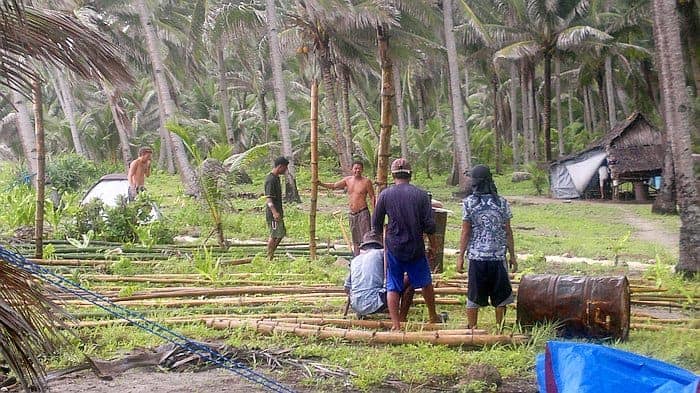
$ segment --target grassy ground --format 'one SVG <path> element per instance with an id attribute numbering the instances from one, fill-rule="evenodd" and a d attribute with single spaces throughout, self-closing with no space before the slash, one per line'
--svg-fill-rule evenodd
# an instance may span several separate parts
<path id="1" fill-rule="evenodd" d="M 567 254 L 593 258 L 612 258 L 618 254 L 623 260 L 660 261 L 646 274 L 674 292 L 697 297 L 700 292 L 699 280 L 684 280 L 667 272 L 666 266 L 673 264 L 674 250 L 660 242 L 623 239 L 626 233 L 634 233 L 635 228 L 623 219 L 625 214 L 635 214 L 670 233 L 678 232 L 678 218 L 651 216 L 648 205 L 636 205 L 623 209 L 611 204 L 570 203 L 534 198 L 535 188 L 528 182 L 512 184 L 507 176 L 496 178 L 501 194 L 512 199 L 517 252 L 533 256 L 521 262 L 521 271 L 536 273 L 552 272 L 552 267 L 544 263 L 542 256 Z M 430 382 L 456 381 L 469 364 L 488 363 L 496 366 L 504 377 L 533 380 L 534 357 L 552 335 L 552 327 L 543 327 L 533 332 L 535 338 L 528 345 L 490 346 L 479 350 L 422 345 L 378 346 L 353 344 L 342 341 L 322 341 L 282 335 L 267 337 L 245 329 L 218 331 L 194 324 L 176 327 L 185 334 L 200 339 L 222 339 L 232 345 L 253 348 L 293 348 L 295 355 L 316 357 L 324 362 L 348 368 L 357 374 L 352 379 L 353 386 L 363 390 L 374 390 L 386 380 L 399 380 L 415 386 Z M 268 262 L 260 252 L 251 264 L 228 267 L 209 267 L 216 270 L 212 286 L 237 284 L 228 279 L 228 274 L 248 272 L 263 273 L 258 279 L 273 284 L 278 283 L 280 273 L 303 273 L 305 283 L 341 284 L 346 269 L 336 264 L 336 258 L 321 253 L 320 260 L 313 262 L 302 256 L 292 258 L 279 254 L 274 262 Z M 79 329 L 69 349 L 51 360 L 51 367 L 60 367 L 81 362 L 82 353 L 110 358 L 132 348 L 159 345 L 160 340 L 133 327 L 113 326 L 109 327 Z M 205 207 L 198 201 L 182 196 L 182 188 L 176 177 L 157 172 L 147 182 L 149 192 L 159 200 L 167 223 L 181 234 L 205 237 L 213 223 Z M 696 372 L 700 371 L 700 332 L 696 329 L 684 332 L 666 329 L 659 332 L 633 331 L 628 342 L 609 344 L 678 364 Z M 267 235 L 261 198 L 231 200 L 224 218 L 224 230 L 228 238 L 265 240 Z M 319 240 L 344 244 L 341 228 L 346 228 L 346 197 L 340 192 L 325 191 L 320 193 L 317 232 Z M 302 167 L 299 172 L 299 186 L 303 202 L 285 206 L 285 220 L 288 231 L 286 242 L 308 242 L 309 173 Z M 452 188 L 444 185 L 444 177 L 427 179 L 418 174 L 414 183 L 429 190 L 453 212 L 448 218 L 445 244 L 446 248 L 458 248 L 461 211 L 460 202 L 452 198 Z M 228 307 L 231 314 L 286 312 L 339 313 L 343 302 L 319 300 L 314 306 L 290 303 L 260 307 Z M 125 269 L 131 274 L 154 272 L 197 273 L 194 262 L 173 258 L 148 267 L 115 263 L 107 272 L 117 273 Z M 151 308 L 145 311 L 156 320 L 165 317 L 214 312 L 214 306 L 188 309 Z M 261 196 L 266 167 L 249 171 L 254 184 L 239 187 L 238 191 Z M 449 327 L 462 327 L 466 324 L 463 306 L 439 306 L 439 310 L 450 313 Z M 557 268 L 559 273 L 604 274 L 611 271 L 599 267 L 576 265 Z M 334 382 L 314 379 L 303 382 L 315 390 L 335 390 Z M 480 312 L 480 325 L 487 329 L 496 330 L 491 309 Z M 424 306 L 416 305 L 409 316 L 411 321 L 424 321 L 428 318 Z M 455 256 L 445 257 L 445 276 L 454 275 Z M 137 292 L 147 286 L 139 284 L 122 285 L 123 294 Z M 507 329 L 516 331 L 514 309 L 507 314 Z M 324 172 L 321 179 L 328 181 L 338 178 L 337 174 Z M 84 284 L 97 289 L 105 283 L 82 280 Z M 232 249 L 231 257 L 244 256 Z M 697 321 L 697 314 L 684 311 Z M 81 281 L 79 273 L 70 277 Z M 614 270 L 624 273 L 625 267 Z"/>

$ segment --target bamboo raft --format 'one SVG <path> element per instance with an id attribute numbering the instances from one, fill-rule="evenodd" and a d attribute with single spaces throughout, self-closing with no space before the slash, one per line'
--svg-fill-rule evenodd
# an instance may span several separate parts
<path id="1" fill-rule="evenodd" d="M 340 328 L 308 324 L 284 322 L 273 320 L 258 320 L 227 318 L 211 318 L 206 320 L 207 327 L 225 330 L 235 328 L 251 328 L 260 333 L 271 335 L 278 333 L 288 333 L 303 337 L 309 337 L 323 339 L 342 339 L 354 342 L 362 342 L 372 344 L 407 344 L 428 343 L 433 345 L 464 346 L 478 347 L 497 344 L 522 344 L 527 342 L 528 337 L 524 335 L 489 335 L 483 331 L 470 329 L 442 330 L 415 332 L 403 331 L 393 332 Z"/>

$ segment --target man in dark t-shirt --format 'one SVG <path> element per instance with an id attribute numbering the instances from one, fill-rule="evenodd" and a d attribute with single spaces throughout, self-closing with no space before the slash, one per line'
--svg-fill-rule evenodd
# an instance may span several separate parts
<path id="1" fill-rule="evenodd" d="M 377 233 L 381 233 L 384 224 L 385 216 L 389 217 L 385 241 L 387 252 L 387 301 L 392 324 L 392 330 L 399 330 L 401 319 L 399 309 L 400 294 L 404 289 L 404 273 L 408 274 L 408 280 L 414 288 L 421 288 L 429 312 L 430 322 L 435 323 L 440 322 L 435 309 L 435 301 L 431 275 L 422 234 L 428 234 L 430 242 L 430 253 L 434 254 L 436 247 L 434 235 L 436 228 L 431 205 L 431 198 L 426 192 L 410 184 L 411 176 L 411 166 L 404 158 L 400 158 L 391 163 L 391 170 L 395 185 L 383 191 L 379 196 L 372 219 L 372 229 Z"/>
<path id="2" fill-rule="evenodd" d="M 289 162 L 285 157 L 278 157 L 274 162 L 274 167 L 265 179 L 264 188 L 266 200 L 266 219 L 270 235 L 267 248 L 268 254 L 268 259 L 272 260 L 275 251 L 282 239 L 286 234 L 286 230 L 283 217 L 282 194 L 280 175 L 284 174 L 287 170 Z"/>

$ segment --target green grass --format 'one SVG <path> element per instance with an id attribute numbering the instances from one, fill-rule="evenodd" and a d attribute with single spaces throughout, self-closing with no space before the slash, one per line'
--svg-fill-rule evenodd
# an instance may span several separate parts
<path id="1" fill-rule="evenodd" d="M 668 272 L 667 265 L 675 263 L 670 251 L 660 244 L 632 239 L 621 243 L 622 235 L 636 229 L 625 223 L 623 215 L 630 212 L 658 225 L 670 233 L 678 233 L 678 216 L 651 216 L 649 205 L 625 205 L 623 209 L 616 205 L 573 201 L 572 203 L 536 198 L 536 204 L 525 203 L 518 196 L 532 197 L 535 192 L 532 182 L 510 183 L 510 174 L 495 177 L 500 193 L 511 200 L 516 251 L 532 255 L 520 261 L 520 272 L 549 273 L 553 269 L 544 260 L 545 255 L 569 254 L 582 257 L 611 259 L 616 251 L 624 261 L 658 259 L 659 263 L 648 270 L 646 276 L 672 291 L 691 298 L 700 292 L 700 281 L 683 279 Z M 376 390 L 386 379 L 397 379 L 414 387 L 427 382 L 456 381 L 470 364 L 487 363 L 494 365 L 504 377 L 533 378 L 535 354 L 543 350 L 546 339 L 553 337 L 551 326 L 533 331 L 534 341 L 527 345 L 497 346 L 475 349 L 422 345 L 369 345 L 336 340 L 325 341 L 280 334 L 269 337 L 258 334 L 249 329 L 215 330 L 194 323 L 172 326 L 175 330 L 199 340 L 224 340 L 231 345 L 252 348 L 292 348 L 294 356 L 315 357 L 321 362 L 345 367 L 358 375 L 351 380 L 356 388 L 367 391 Z M 259 248 L 252 263 L 235 266 L 202 265 L 199 269 L 211 275 L 211 286 L 238 285 L 231 273 L 261 273 L 253 279 L 275 285 L 286 283 L 279 277 L 282 272 L 303 274 L 298 280 L 308 284 L 328 283 L 340 285 L 347 271 L 333 257 L 320 252 L 320 258 L 314 262 L 303 256 L 289 257 L 280 252 L 274 262 L 267 261 L 263 248 Z M 161 345 L 163 341 L 128 325 L 79 329 L 66 348 L 49 360 L 52 369 L 82 362 L 82 353 L 103 358 L 114 358 L 133 348 Z M 212 220 L 202 202 L 182 195 L 182 187 L 177 177 L 156 171 L 147 181 L 149 192 L 158 199 L 166 220 L 179 234 L 206 237 L 211 230 Z M 627 342 L 613 345 L 674 363 L 700 372 L 700 338 L 697 332 L 681 333 L 669 329 L 660 332 L 632 331 Z M 139 308 L 153 319 L 227 311 L 231 314 L 290 312 L 340 313 L 343 300 L 326 302 L 319 300 L 318 304 L 310 305 L 295 302 L 249 307 L 218 305 L 175 309 Z M 267 238 L 263 199 L 232 199 L 224 215 L 224 230 L 227 237 L 243 240 Z M 347 198 L 343 193 L 320 191 L 317 236 L 321 242 L 344 243 L 340 228 L 346 228 Z M 457 188 L 445 186 L 445 175 L 428 179 L 418 174 L 415 184 L 429 191 L 453 212 L 448 218 L 444 246 L 454 249 L 458 248 L 461 225 L 461 204 L 451 195 Z M 300 167 L 298 175 L 302 203 L 284 205 L 288 236 L 284 242 L 308 242 L 309 176 L 308 168 Z M 107 269 L 113 274 L 178 273 L 198 273 L 192 259 L 172 257 L 148 266 L 129 263 L 127 259 L 117 260 Z M 613 270 L 605 267 L 580 264 L 560 268 L 557 272 L 584 275 L 625 273 L 624 266 Z M 237 191 L 261 195 L 263 179 L 269 168 L 261 165 L 249 171 L 254 183 L 238 187 Z M 449 327 L 462 327 L 467 323 L 463 306 L 445 306 L 437 308 L 450 314 Z M 164 285 L 109 283 L 108 286 L 121 286 L 120 295 L 125 296 L 145 289 Z M 493 309 L 483 309 L 479 316 L 480 327 L 496 331 Z M 334 382 L 304 379 L 311 390 L 335 391 Z M 78 269 L 62 269 L 63 273 L 89 287 L 96 287 L 105 283 L 85 281 Z M 418 322 L 427 320 L 427 311 L 424 305 L 415 305 L 409 316 L 411 321 Z M 446 255 L 444 263 L 447 278 L 455 273 L 455 256 Z M 321 178 L 329 182 L 341 176 L 328 170 L 332 166 L 325 161 Z M 251 257 L 250 251 L 232 248 L 224 255 L 231 258 Z M 510 308 L 506 317 L 506 327 L 515 330 L 515 310 Z M 75 312 L 102 315 L 94 310 L 75 308 Z M 9 232 L 9 228 L 0 223 L 2 232 Z M 85 273 L 95 273 L 95 269 L 83 269 Z"/>

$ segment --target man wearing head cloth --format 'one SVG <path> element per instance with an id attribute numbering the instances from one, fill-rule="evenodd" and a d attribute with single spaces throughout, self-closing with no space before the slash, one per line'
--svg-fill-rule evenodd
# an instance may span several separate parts
<path id="1" fill-rule="evenodd" d="M 399 158 L 391 163 L 391 170 L 395 185 L 384 190 L 379 196 L 372 219 L 372 229 L 380 234 L 384 225 L 385 216 L 389 216 L 385 239 L 387 266 L 387 296 L 389 312 L 392 322 L 392 330 L 400 330 L 401 318 L 399 308 L 400 295 L 404 289 L 404 273 L 414 288 L 421 288 L 429 314 L 430 322 L 434 323 L 441 322 L 435 310 L 435 301 L 431 275 L 422 235 L 428 234 L 431 245 L 430 251 L 433 255 L 436 248 L 434 235 L 436 228 L 431 205 L 431 199 L 428 193 L 410 184 L 411 176 L 411 165 L 403 158 Z"/>
<path id="2" fill-rule="evenodd" d="M 349 297 L 350 305 L 353 310 L 360 317 L 380 312 L 386 312 L 387 306 L 387 299 L 385 281 L 384 251 L 380 236 L 371 231 L 364 234 L 359 248 L 360 254 L 350 261 L 350 272 L 344 284 L 344 288 Z M 405 290 L 401 298 L 400 313 L 401 319 L 405 319 L 413 298 L 414 291 L 406 279 L 404 283 Z"/>
<path id="3" fill-rule="evenodd" d="M 506 200 L 499 196 L 488 166 L 478 165 L 471 171 L 472 193 L 463 200 L 463 218 L 460 242 L 460 251 L 457 261 L 457 271 L 463 274 L 465 252 L 469 262 L 468 276 L 467 313 L 469 327 L 476 328 L 479 307 L 487 306 L 489 302 L 495 307 L 497 324 L 501 326 L 505 313 L 505 306 L 513 302 L 512 289 L 510 283 L 506 261 L 506 250 L 509 254 L 508 263 L 514 273 L 518 269 L 511 226 L 512 213 Z"/>

